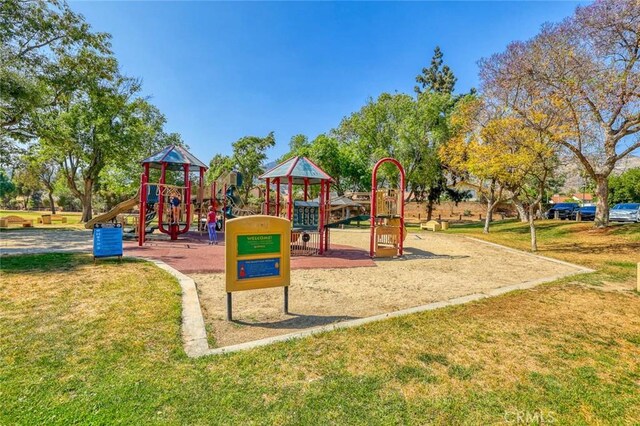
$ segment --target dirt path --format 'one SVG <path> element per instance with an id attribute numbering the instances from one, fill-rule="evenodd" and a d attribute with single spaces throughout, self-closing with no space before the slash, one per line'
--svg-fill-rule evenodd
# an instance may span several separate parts
<path id="1" fill-rule="evenodd" d="M 375 266 L 343 269 L 325 269 L 293 270 L 290 291 L 290 315 L 282 314 L 283 289 L 279 288 L 234 293 L 234 323 L 225 322 L 226 308 L 223 274 L 191 274 L 198 286 L 205 319 L 219 347 L 291 332 L 306 328 L 348 319 L 364 317 L 486 291 L 509 285 L 579 272 L 574 267 L 491 246 L 459 236 L 435 233 L 409 234 L 405 242 L 406 256 L 402 259 L 383 259 L 375 261 Z M 332 242 L 367 249 L 369 242 L 368 231 L 332 231 Z"/>

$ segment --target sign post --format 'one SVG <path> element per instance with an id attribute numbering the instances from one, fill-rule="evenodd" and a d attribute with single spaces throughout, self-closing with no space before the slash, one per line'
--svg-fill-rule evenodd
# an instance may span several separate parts
<path id="1" fill-rule="evenodd" d="M 116 256 L 121 258 L 123 254 L 123 239 L 122 224 L 118 223 L 95 223 L 93 230 L 93 251 L 94 263 L 96 258 L 103 257 L 111 257 Z"/>
<path id="2" fill-rule="evenodd" d="M 227 320 L 232 321 L 232 292 L 275 287 L 284 287 L 284 312 L 288 314 L 288 287 L 290 283 L 290 239 L 291 227 L 289 219 L 263 215 L 255 215 L 233 219 L 226 221 L 225 238 L 225 272 L 227 299 Z"/>

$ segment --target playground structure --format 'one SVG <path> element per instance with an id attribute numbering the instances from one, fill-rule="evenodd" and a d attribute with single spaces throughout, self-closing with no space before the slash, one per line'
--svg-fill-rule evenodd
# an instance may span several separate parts
<path id="1" fill-rule="evenodd" d="M 331 198 L 330 189 L 333 178 L 306 157 L 293 157 L 269 170 L 258 178 L 265 181 L 265 196 L 261 214 L 287 218 L 291 224 L 291 255 L 323 255 L 330 249 L 330 229 L 357 222 L 369 220 L 371 229 L 370 257 L 387 257 L 402 256 L 404 239 L 406 235 L 404 219 L 404 193 L 405 179 L 404 170 L 397 160 L 390 158 L 381 159 L 373 169 L 370 211 L 366 215 L 366 208 L 360 203 L 343 196 Z M 141 162 L 144 170 L 138 192 L 135 196 L 122 202 L 109 211 L 96 217 L 84 225 L 91 230 L 96 223 L 121 222 L 125 234 L 136 235 L 139 247 L 145 243 L 146 235 L 157 230 L 175 240 L 181 235 L 187 233 L 194 221 L 201 232 L 205 227 L 204 219 L 210 206 L 218 215 L 217 230 L 224 232 L 226 220 L 260 213 L 244 205 L 238 189 L 243 185 L 241 173 L 234 170 L 222 175 L 211 184 L 210 196 L 205 198 L 204 174 L 208 167 L 182 147 L 171 145 Z M 380 166 L 388 162 L 394 164 L 400 172 L 400 189 L 394 190 L 377 188 L 377 173 Z M 167 171 L 181 173 L 182 178 L 174 179 L 173 184 L 167 183 Z M 159 170 L 159 182 L 149 182 L 152 169 Z M 189 175 L 194 172 L 198 173 L 198 182 L 192 182 Z M 126 214 L 137 207 L 138 213 Z M 286 185 L 286 192 L 281 191 L 282 185 Z M 133 219 L 133 224 L 129 224 L 127 219 Z"/>
<path id="2" fill-rule="evenodd" d="M 239 194 L 239 188 L 242 186 L 243 180 L 242 174 L 234 170 L 222 175 L 211 184 L 210 204 L 216 212 L 221 214 L 221 218 L 220 225 L 218 230 L 225 230 L 226 219 L 232 219 L 238 217 L 248 216 L 257 214 L 255 211 L 245 206 Z"/>
<path id="3" fill-rule="evenodd" d="M 401 164 L 393 158 L 383 158 L 376 163 L 372 172 L 372 180 L 370 218 L 370 257 L 394 257 L 403 255 L 403 243 L 407 233 L 404 222 L 404 216 L 405 202 L 404 198 L 405 180 L 405 173 Z M 385 163 L 390 163 L 396 166 L 400 175 L 400 187 L 396 190 L 378 190 L 377 185 L 377 174 L 380 167 Z"/>
<path id="4" fill-rule="evenodd" d="M 199 207 L 197 210 L 198 222 L 201 222 L 203 201 L 203 177 L 208 167 L 181 146 L 170 145 L 159 152 L 141 161 L 144 171 L 141 175 L 140 186 L 135 196 L 120 203 L 106 213 L 97 216 L 83 225 L 88 229 L 92 229 L 97 223 L 117 222 L 123 222 L 125 234 L 137 234 L 139 247 L 144 244 L 146 235 L 157 229 L 161 232 L 170 236 L 170 240 L 176 240 L 179 235 L 188 232 L 192 221 L 192 208 L 194 204 Z M 182 172 L 182 185 L 167 184 L 167 171 L 175 171 Z M 133 227 L 127 227 L 126 217 L 134 216 L 126 214 L 138 205 L 138 212 L 134 217 Z M 151 169 L 156 169 L 160 171 L 159 183 L 149 183 Z M 198 182 L 196 186 L 190 179 L 190 174 L 194 171 L 198 171 Z M 192 196 L 192 189 L 195 185 L 197 189 L 195 200 Z M 151 225 L 157 219 L 157 225 Z M 172 200 L 178 200 L 174 205 Z"/>
<path id="5" fill-rule="evenodd" d="M 171 145 L 142 161 L 144 171 L 141 177 L 141 183 L 139 194 L 138 246 L 144 245 L 146 230 L 143 225 L 155 210 L 157 217 L 159 231 L 169 235 L 171 240 L 176 240 L 179 235 L 188 232 L 191 224 L 192 192 L 192 183 L 190 179 L 191 168 L 198 169 L 197 203 L 200 207 L 198 211 L 198 224 L 200 224 L 202 216 L 204 174 L 208 167 L 181 146 Z M 166 171 L 183 171 L 183 184 L 179 186 L 166 183 Z M 149 183 L 150 168 L 160 169 L 160 178 L 157 184 Z"/>
<path id="6" fill-rule="evenodd" d="M 259 177 L 266 182 L 265 199 L 263 209 L 263 214 L 287 218 L 291 223 L 291 255 L 323 255 L 330 247 L 329 237 L 330 185 L 334 179 L 310 160 L 305 157 L 296 156 L 272 168 Z M 281 189 L 282 184 L 287 185 L 286 209 L 282 210 Z M 294 200 L 294 184 L 302 188 L 302 200 Z M 311 201 L 310 190 L 315 185 L 319 185 L 319 194 L 317 199 Z M 275 200 L 271 200 L 270 193 L 275 185 Z"/>

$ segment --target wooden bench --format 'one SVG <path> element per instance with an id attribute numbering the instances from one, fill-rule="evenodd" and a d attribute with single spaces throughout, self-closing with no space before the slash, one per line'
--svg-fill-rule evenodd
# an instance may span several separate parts
<path id="1" fill-rule="evenodd" d="M 20 225 L 23 227 L 33 227 L 33 220 L 27 219 L 14 215 L 10 215 L 2 218 L 0 218 L 0 228 L 7 228 L 13 224 Z"/>
<path id="2" fill-rule="evenodd" d="M 54 221 L 59 221 L 62 223 L 67 223 L 67 217 L 64 216 L 59 214 L 44 214 L 39 218 L 38 219 L 38 223 L 46 224 L 50 224 Z"/>
<path id="3" fill-rule="evenodd" d="M 436 220 L 432 220 L 427 222 L 422 222 L 419 227 L 423 230 L 438 231 L 442 229 L 442 228 L 441 224 L 437 221 Z"/>
<path id="4" fill-rule="evenodd" d="M 59 221 L 62 223 L 67 223 L 67 217 L 57 214 L 55 215 L 51 215 L 51 220 L 54 221 Z"/>

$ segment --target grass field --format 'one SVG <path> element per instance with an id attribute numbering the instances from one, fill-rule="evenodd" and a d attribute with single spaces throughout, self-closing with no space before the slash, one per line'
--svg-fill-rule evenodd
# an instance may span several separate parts
<path id="1" fill-rule="evenodd" d="M 50 211 L 32 211 L 10 210 L 0 210 L 0 217 L 9 216 L 18 216 L 25 219 L 32 219 L 34 227 L 50 229 L 61 228 L 85 229 L 80 221 L 81 217 L 81 213 L 75 212 L 56 212 L 67 218 L 67 223 L 63 223 L 59 221 L 55 221 L 50 225 L 39 224 L 37 219 L 41 217 L 42 214 L 50 214 Z M 11 229 L 26 229 L 15 225 L 11 225 Z"/>
<path id="2" fill-rule="evenodd" d="M 597 270 L 597 273 L 580 277 L 582 283 L 613 288 L 633 288 L 637 266 L 640 261 L 640 224 L 616 224 L 604 229 L 595 229 L 592 222 L 543 221 L 537 223 L 538 235 L 538 254 L 583 265 Z M 488 235 L 482 233 L 483 224 L 469 224 L 452 227 L 447 232 L 467 235 L 526 251 L 530 251 L 530 236 L 528 226 L 517 221 L 505 221 L 492 224 Z"/>
<path id="3" fill-rule="evenodd" d="M 88 255 L 34 255 L 1 258 L 0 306 L 0 424 L 138 423 L 231 424 L 461 424 L 538 424 L 638 424 L 640 412 L 640 295 L 628 289 L 635 277 L 631 263 L 637 258 L 640 230 L 638 226 L 618 227 L 604 233 L 592 232 L 589 225 L 548 222 L 540 234 L 542 253 L 596 267 L 600 272 L 465 305 L 400 318 L 245 352 L 193 360 L 184 356 L 180 339 L 180 293 L 178 284 L 169 275 L 144 262 L 103 260 L 94 266 Z M 526 248 L 526 224 L 506 223 L 495 225 L 488 239 Z M 463 227 L 450 231 L 475 235 L 482 232 L 474 227 Z M 559 243 L 573 249 L 555 249 Z"/>

